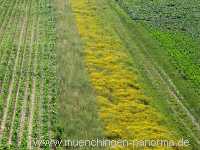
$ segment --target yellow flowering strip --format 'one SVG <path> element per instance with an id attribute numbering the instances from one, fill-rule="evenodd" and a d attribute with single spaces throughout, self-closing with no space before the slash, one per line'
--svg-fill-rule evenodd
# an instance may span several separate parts
<path id="1" fill-rule="evenodd" d="M 101 17 L 97 15 L 98 7 L 95 2 L 95 0 L 72 0 L 71 3 L 72 9 L 75 15 L 79 33 L 84 43 L 85 53 L 85 63 L 90 76 L 91 81 L 96 93 L 98 103 L 100 112 L 99 113 L 100 117 L 104 123 L 106 137 L 112 139 L 172 139 L 168 129 L 161 124 L 162 120 L 158 112 L 149 105 L 149 100 L 142 93 L 139 85 L 137 81 L 137 73 L 130 69 L 130 65 L 128 66 L 131 62 L 128 58 L 128 56 L 125 52 L 125 49 L 119 37 L 113 32 L 112 28 L 106 27 L 101 24 Z M 164 149 L 159 147 L 156 149 Z"/>

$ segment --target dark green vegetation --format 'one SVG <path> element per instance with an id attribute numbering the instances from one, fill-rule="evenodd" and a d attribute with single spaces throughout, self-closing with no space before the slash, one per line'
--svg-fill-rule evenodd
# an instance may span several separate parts
<path id="1" fill-rule="evenodd" d="M 200 1 L 196 0 L 116 0 L 128 13 L 131 17 L 132 19 L 137 20 L 142 20 L 146 22 L 150 23 L 155 26 L 175 31 L 186 32 L 190 34 L 194 37 L 199 37 L 200 35 Z"/>

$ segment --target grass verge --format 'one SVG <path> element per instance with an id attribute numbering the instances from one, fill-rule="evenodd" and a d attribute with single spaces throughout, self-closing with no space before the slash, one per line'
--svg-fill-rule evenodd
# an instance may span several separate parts
<path id="1" fill-rule="evenodd" d="M 57 10 L 57 57 L 58 67 L 59 87 L 60 85 L 58 108 L 59 112 L 58 116 L 58 120 L 60 120 L 58 130 L 58 138 L 75 140 L 80 139 L 86 140 L 87 139 L 94 139 L 102 137 L 102 133 L 101 124 L 97 112 L 96 100 L 94 94 L 94 92 L 90 86 L 88 76 L 84 66 L 83 59 L 84 55 L 81 42 L 78 34 L 69 3 L 69 1 L 59 0 L 55 2 Z"/>

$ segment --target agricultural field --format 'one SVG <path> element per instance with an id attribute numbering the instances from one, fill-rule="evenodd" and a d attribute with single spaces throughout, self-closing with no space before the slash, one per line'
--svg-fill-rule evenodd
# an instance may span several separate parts
<path id="1" fill-rule="evenodd" d="M 0 18 L 1 22 L 0 27 L 0 91 L 1 89 L 0 98 L 0 149 L 32 149 L 32 139 L 39 137 L 46 139 L 48 139 L 54 136 L 54 127 L 56 122 L 55 118 L 57 109 L 56 108 L 57 83 L 56 76 L 55 42 L 55 20 L 52 9 L 52 2 L 48 0 L 47 1 L 39 0 L 12 0 L 8 1 L 2 0 L 0 4 L 1 13 Z"/>
<path id="2" fill-rule="evenodd" d="M 163 28 L 174 31 L 185 32 L 189 33 L 192 37 L 199 37 L 200 33 L 199 24 L 200 26 L 199 20 L 200 22 L 200 2 L 196 0 L 181 0 L 183 1 L 177 0 L 158 0 L 154 1 L 148 0 L 147 1 L 141 0 L 118 0 L 118 2 L 127 12 L 131 17 L 134 20 L 147 22 L 157 27 Z"/>
<path id="3" fill-rule="evenodd" d="M 0 150 L 46 150 L 55 149 L 62 150 L 66 149 L 83 150 L 199 150 L 200 144 L 200 50 L 199 42 L 200 9 L 200 2 L 195 0 L 115 0 L 10 0 L 0 0 L 0 137 Z M 158 143 L 143 143 L 152 140 L 164 140 L 169 145 Z M 100 143 L 105 140 L 115 142 L 110 144 Z M 181 140 L 185 140 L 186 145 L 178 145 Z M 91 141 L 97 141 L 96 145 L 91 145 Z"/>

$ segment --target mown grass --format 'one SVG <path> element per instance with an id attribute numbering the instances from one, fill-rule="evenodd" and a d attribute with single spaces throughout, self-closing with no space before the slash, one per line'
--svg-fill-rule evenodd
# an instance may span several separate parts
<path id="1" fill-rule="evenodd" d="M 121 38 L 131 38 L 119 36 L 118 31 L 123 31 L 124 28 L 119 21 L 120 20 L 118 14 L 115 14 L 111 7 L 110 7 L 106 1 L 100 1 L 90 0 L 89 1 L 79 0 L 71 1 L 73 11 L 76 17 L 77 24 L 79 33 L 84 44 L 85 52 L 85 63 L 91 79 L 92 84 L 95 89 L 100 112 L 99 114 L 104 124 L 104 129 L 106 137 L 112 139 L 165 139 L 177 139 L 176 134 L 168 130 L 164 123 L 166 121 L 160 113 L 156 109 L 152 107 L 150 99 L 144 95 L 142 87 L 138 80 L 138 72 L 132 68 L 136 66 L 132 58 L 129 53 L 129 47 L 131 50 L 133 43 L 127 43 Z M 125 30 L 126 35 L 130 36 L 129 31 Z M 158 150 L 163 148 L 157 147 Z"/>

